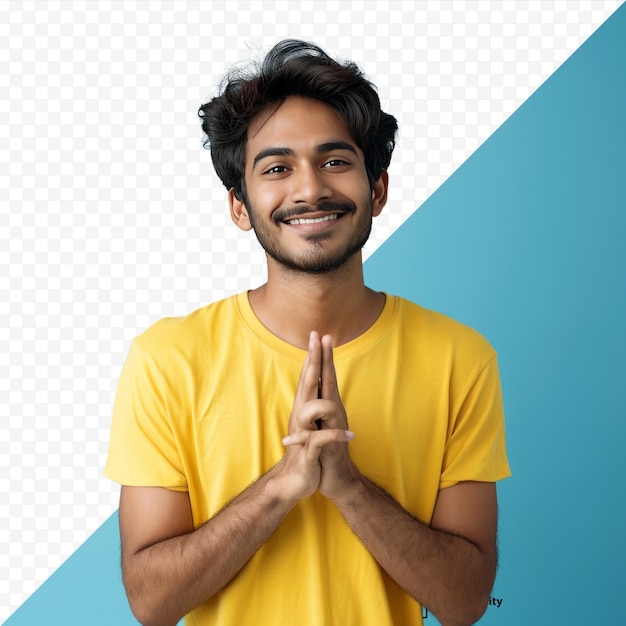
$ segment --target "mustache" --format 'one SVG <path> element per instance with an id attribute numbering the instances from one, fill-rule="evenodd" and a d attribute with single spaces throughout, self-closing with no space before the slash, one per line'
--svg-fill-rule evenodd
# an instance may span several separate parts
<path id="1" fill-rule="evenodd" d="M 306 206 L 297 206 L 281 209 L 277 209 L 272 216 L 272 221 L 277 224 L 287 220 L 304 217 L 308 214 L 321 212 L 332 213 L 351 214 L 356 212 L 356 205 L 350 201 L 323 201 L 314 206 L 304 205 Z"/>

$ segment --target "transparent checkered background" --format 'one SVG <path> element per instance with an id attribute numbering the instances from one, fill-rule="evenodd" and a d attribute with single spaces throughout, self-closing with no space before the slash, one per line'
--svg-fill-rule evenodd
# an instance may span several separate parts
<path id="1" fill-rule="evenodd" d="M 112 401 L 119 372 L 132 337 L 164 315 L 182 315 L 205 303 L 264 282 L 264 258 L 254 240 L 229 222 L 225 192 L 213 172 L 196 115 L 198 106 L 212 95 L 221 76 L 229 66 L 259 56 L 281 38 L 296 37 L 316 41 L 337 57 L 354 59 L 378 86 L 384 107 L 400 119 L 400 141 L 390 170 L 391 198 L 365 251 L 368 256 L 620 5 L 620 1 L 548 2 L 311 2 L 10 2 L 0 0 L 0 537 L 0 619 L 7 618 L 117 507 L 118 487 L 101 476 L 107 448 Z"/>

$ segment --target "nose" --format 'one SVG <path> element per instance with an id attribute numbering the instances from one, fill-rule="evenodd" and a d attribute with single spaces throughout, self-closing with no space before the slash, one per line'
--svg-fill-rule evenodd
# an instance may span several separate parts
<path id="1" fill-rule="evenodd" d="M 328 185 L 323 172 L 315 166 L 311 164 L 306 164 L 296 168 L 296 169 L 290 178 L 292 186 L 290 196 L 291 202 L 296 203 L 300 202 L 314 205 L 321 200 L 332 197 L 332 190 Z"/>

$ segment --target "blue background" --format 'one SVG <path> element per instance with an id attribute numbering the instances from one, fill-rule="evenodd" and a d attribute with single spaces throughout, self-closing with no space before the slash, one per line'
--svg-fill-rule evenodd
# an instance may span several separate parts
<path id="1" fill-rule="evenodd" d="M 499 485 L 501 566 L 492 596 L 502 600 L 501 607 L 490 606 L 480 624 L 513 626 L 531 624 L 623 624 L 622 604 L 626 517 L 622 484 L 625 472 L 620 452 L 626 439 L 622 391 L 626 377 L 626 277 L 626 7 L 622 6 L 365 264 L 367 284 L 375 288 L 396 293 L 457 318 L 482 332 L 498 350 L 505 398 L 508 447 L 513 476 Z M 116 513 L 4 623 L 8 626 L 89 624 L 95 626 L 136 624 L 128 608 L 119 574 L 119 539 Z M 425 624 L 437 623 L 430 615 Z"/>

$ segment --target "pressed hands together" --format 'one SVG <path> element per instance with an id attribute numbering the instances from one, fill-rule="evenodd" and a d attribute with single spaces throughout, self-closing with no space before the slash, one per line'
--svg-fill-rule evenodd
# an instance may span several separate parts
<path id="1" fill-rule="evenodd" d="M 467 482 L 440 491 L 430 526 L 414 518 L 385 491 L 362 474 L 350 458 L 348 442 L 354 439 L 339 392 L 334 365 L 331 336 L 312 332 L 290 416 L 283 458 L 206 523 L 195 530 L 188 494 L 154 487 L 123 487 L 120 504 L 123 577 L 131 607 L 139 621 L 146 626 L 170 625 L 214 595 L 231 580 L 278 527 L 297 502 L 317 491 L 334 502 L 349 526 L 380 565 L 400 587 L 432 611 L 445 626 L 472 624 L 484 613 L 495 575 L 497 507 L 494 484 Z"/>
<path id="2" fill-rule="evenodd" d="M 334 365 L 331 337 L 327 335 L 320 337 L 316 331 L 310 334 L 309 349 L 301 372 L 288 427 L 289 434 L 282 440 L 287 449 L 285 455 L 275 469 L 280 473 L 284 496 L 297 501 L 313 494 L 317 489 L 325 496 L 332 499 L 342 496 L 359 480 L 359 472 L 350 460 L 347 443 L 354 438 L 354 433 L 348 430 L 348 421 L 339 393 Z"/>

